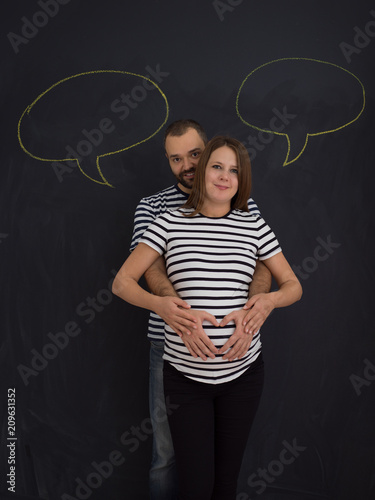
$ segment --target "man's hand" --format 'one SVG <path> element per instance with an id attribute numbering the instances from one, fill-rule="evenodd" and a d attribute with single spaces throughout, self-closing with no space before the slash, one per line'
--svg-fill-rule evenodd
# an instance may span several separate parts
<path id="1" fill-rule="evenodd" d="M 219 327 L 219 323 L 213 315 L 201 310 L 191 310 L 190 314 L 195 316 L 196 320 L 196 327 L 188 336 L 185 332 L 181 337 L 190 354 L 195 358 L 200 357 L 203 361 L 207 360 L 207 356 L 213 359 L 218 352 L 218 350 L 205 332 L 202 326 L 204 320 L 211 322 L 215 326 Z"/>
<path id="2" fill-rule="evenodd" d="M 243 310 L 248 311 L 245 315 L 242 323 L 244 327 L 246 333 L 252 335 L 260 329 L 269 315 L 275 307 L 275 305 L 271 297 L 273 295 L 266 293 L 260 293 L 250 298 L 243 308 Z"/>
<path id="3" fill-rule="evenodd" d="M 189 304 L 178 297 L 172 296 L 158 297 L 158 306 L 156 312 L 164 321 L 167 324 L 181 337 L 183 334 L 190 335 L 192 331 L 196 329 L 197 320 L 192 311 L 188 312 L 186 311 L 191 307 Z"/>
<path id="4" fill-rule="evenodd" d="M 219 349 L 219 355 L 229 350 L 223 357 L 224 360 L 232 361 L 237 358 L 240 359 L 246 354 L 251 344 L 253 337 L 253 333 L 246 333 L 244 329 L 244 319 L 248 313 L 244 309 L 233 311 L 224 317 L 219 326 L 226 326 L 230 321 L 234 321 L 236 327 L 234 332 L 224 345 Z"/>

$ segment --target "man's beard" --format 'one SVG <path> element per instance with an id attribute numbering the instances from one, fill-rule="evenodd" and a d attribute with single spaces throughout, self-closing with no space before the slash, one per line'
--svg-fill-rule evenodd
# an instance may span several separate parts
<path id="1" fill-rule="evenodd" d="M 188 189 L 191 189 L 193 185 L 194 179 L 195 178 L 189 179 L 187 179 L 183 176 L 186 174 L 192 173 L 196 171 L 196 168 L 191 168 L 191 169 L 183 171 L 180 175 L 176 176 L 176 178 L 180 184 L 184 187 Z"/>

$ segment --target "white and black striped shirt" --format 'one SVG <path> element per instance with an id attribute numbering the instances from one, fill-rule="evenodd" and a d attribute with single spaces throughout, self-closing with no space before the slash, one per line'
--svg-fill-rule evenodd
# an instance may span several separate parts
<path id="1" fill-rule="evenodd" d="M 187 200 L 188 194 L 179 189 L 177 185 L 173 185 L 153 195 L 141 199 L 136 209 L 134 219 L 134 228 L 130 251 L 134 250 L 144 232 L 153 221 L 160 215 L 164 213 L 168 210 L 174 210 L 180 208 Z M 155 313 L 151 312 L 148 325 L 148 338 L 153 341 L 164 341 L 164 330 L 165 322 Z M 249 211 L 253 214 L 260 214 L 259 210 L 254 201 L 250 198 L 248 202 Z"/>
<path id="2" fill-rule="evenodd" d="M 226 216 L 219 218 L 211 218 L 198 214 L 192 217 L 186 217 L 187 209 L 179 209 L 174 211 L 169 211 L 157 218 L 144 233 L 140 241 L 148 245 L 165 257 L 168 276 L 179 296 L 191 305 L 192 309 L 204 310 L 214 315 L 219 322 L 231 311 L 241 309 L 247 301 L 249 289 L 257 259 L 263 260 L 271 257 L 282 250 L 273 232 L 260 216 L 237 210 L 230 211 Z M 259 331 L 254 337 L 248 352 L 242 359 L 233 361 L 223 360 L 221 355 L 216 355 L 215 359 L 208 358 L 206 361 L 192 356 L 180 338 L 169 326 L 165 324 L 165 344 L 164 359 L 188 377 L 201 382 L 216 384 L 230 381 L 241 375 L 258 356 L 261 348 Z M 208 336 L 219 349 L 236 330 L 233 322 L 224 327 L 216 327 L 206 320 L 203 325 Z"/>

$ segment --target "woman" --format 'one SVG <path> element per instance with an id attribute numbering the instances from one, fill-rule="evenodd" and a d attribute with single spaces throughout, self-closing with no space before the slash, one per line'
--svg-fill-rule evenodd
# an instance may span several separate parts
<path id="1" fill-rule="evenodd" d="M 173 409 L 168 416 L 175 452 L 179 483 L 179 498 L 197 500 L 235 499 L 237 480 L 248 436 L 260 399 L 263 383 L 263 365 L 259 332 L 255 333 L 247 353 L 240 359 L 230 361 L 222 356 L 227 352 L 226 343 L 235 330 L 234 320 L 247 300 L 248 291 L 257 258 L 261 259 L 272 273 L 279 288 L 266 296 L 274 308 L 288 306 L 301 298 L 302 290 L 298 280 L 284 257 L 274 234 L 261 217 L 250 215 L 247 204 L 251 188 L 251 172 L 249 156 L 243 145 L 235 139 L 221 136 L 210 140 L 200 158 L 191 195 L 182 209 L 168 212 L 157 218 L 145 232 L 139 244 L 122 266 L 113 284 L 113 291 L 127 302 L 153 311 L 160 315 L 173 298 L 153 296 L 138 285 L 138 280 L 153 262 L 161 255 L 165 257 L 168 276 L 179 296 L 194 309 L 207 311 L 212 319 L 203 323 L 205 331 L 218 350 L 218 354 L 205 360 L 192 356 L 181 338 L 167 325 L 165 329 L 164 386 L 166 399 Z"/>

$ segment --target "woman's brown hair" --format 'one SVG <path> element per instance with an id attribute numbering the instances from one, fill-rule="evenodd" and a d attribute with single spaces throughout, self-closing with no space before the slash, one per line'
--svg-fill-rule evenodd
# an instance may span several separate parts
<path id="1" fill-rule="evenodd" d="M 231 209 L 237 209 L 249 212 L 248 205 L 248 200 L 250 196 L 251 188 L 251 168 L 250 159 L 247 150 L 241 142 L 234 138 L 226 136 L 216 136 L 208 142 L 201 156 L 195 173 L 195 177 L 191 193 L 183 208 L 192 208 L 195 210 L 188 216 L 192 216 L 200 212 L 204 201 L 206 192 L 205 185 L 205 173 L 207 164 L 211 155 L 215 150 L 225 146 L 233 150 L 237 158 L 238 176 L 238 189 L 231 201 Z"/>

